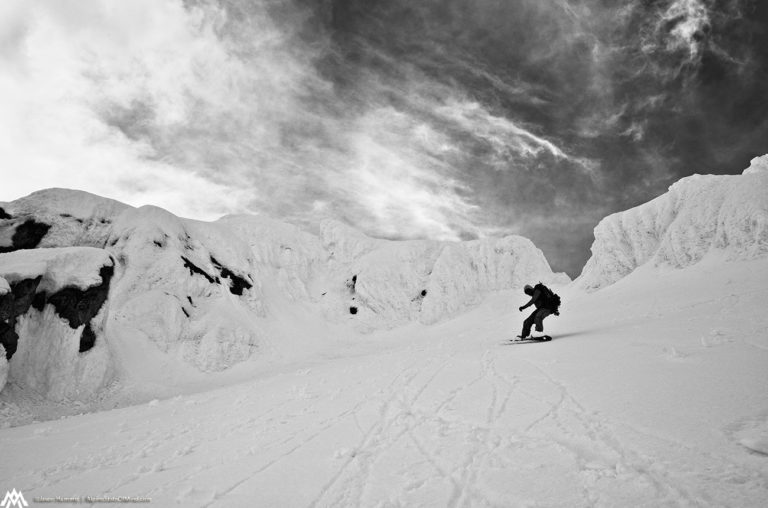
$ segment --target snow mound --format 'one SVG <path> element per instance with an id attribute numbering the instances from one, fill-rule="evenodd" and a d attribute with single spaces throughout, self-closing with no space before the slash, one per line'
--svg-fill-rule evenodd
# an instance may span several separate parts
<path id="1" fill-rule="evenodd" d="M 768 170 L 768 156 L 752 160 L 752 166 L 741 175 L 695 175 L 682 179 L 671 186 L 668 192 L 649 202 L 624 212 L 613 214 L 603 219 L 595 229 L 595 240 L 592 246 L 592 255 L 575 283 L 588 290 L 595 290 L 614 283 L 646 263 L 656 267 L 682 268 L 696 264 L 708 255 L 717 253 L 729 261 L 758 258 L 768 255 Z"/>
<path id="2" fill-rule="evenodd" d="M 83 191 L 58 188 L 51 188 L 38 191 L 10 203 L 1 203 L 6 212 L 15 215 L 34 215 L 42 218 L 59 216 L 65 218 L 73 217 L 81 219 L 98 218 L 107 218 L 115 216 L 124 210 L 133 208 L 129 205 L 110 199 L 99 196 Z"/>

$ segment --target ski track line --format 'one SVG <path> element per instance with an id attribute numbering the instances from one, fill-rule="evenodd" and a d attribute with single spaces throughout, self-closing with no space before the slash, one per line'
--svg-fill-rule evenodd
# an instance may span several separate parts
<path id="1" fill-rule="evenodd" d="M 411 441 L 419 452 L 436 471 L 453 486 L 448 506 L 456 506 L 470 492 L 475 495 L 475 499 L 483 500 L 488 505 L 492 504 L 481 493 L 472 488 L 473 471 L 469 468 L 474 461 L 474 457 L 479 454 L 477 447 L 468 454 L 468 458 L 456 470 L 463 470 L 461 481 L 457 481 L 455 477 L 456 473 L 446 471 L 439 463 L 436 457 L 428 451 L 426 447 L 416 436 L 413 431 L 419 426 L 429 421 L 435 421 L 442 426 L 445 421 L 438 417 L 436 411 L 432 413 L 421 413 L 426 415 L 415 424 L 408 427 L 408 434 Z M 486 359 L 491 352 L 487 350 L 483 357 L 484 369 L 478 377 L 449 394 L 448 399 L 453 400 L 460 393 L 487 378 Z M 408 407 L 410 414 L 417 415 L 421 412 L 414 411 L 412 407 Z M 469 427 L 475 428 L 475 424 L 465 423 Z M 444 407 L 444 401 L 437 407 Z"/>
<path id="2" fill-rule="evenodd" d="M 336 472 L 322 488 L 316 497 L 308 506 L 313 507 L 319 505 L 341 479 L 353 462 L 357 461 L 363 477 L 359 482 L 348 485 L 351 480 L 347 481 L 340 495 L 341 498 L 348 497 L 356 490 L 359 498 L 362 494 L 360 486 L 369 475 L 369 458 L 373 450 L 373 443 L 379 442 L 385 429 L 392 420 L 386 417 L 397 395 L 396 391 L 390 391 L 389 396 L 381 405 L 379 409 L 379 419 L 364 434 L 354 453 L 350 455 Z M 396 442 L 401 436 L 397 435 L 392 443 Z"/>
<path id="3" fill-rule="evenodd" d="M 153 451 L 170 440 L 204 426 L 205 422 L 199 422 L 187 427 L 170 431 L 166 429 L 156 429 L 129 437 L 129 444 L 119 445 L 123 453 L 111 446 L 101 453 L 73 457 L 62 463 L 33 473 L 31 478 L 38 477 L 28 488 L 32 489 L 55 486 L 70 479 L 77 474 L 107 467 L 115 467 L 142 458 L 151 457 Z M 123 478 L 105 490 L 105 494 L 109 494 L 116 489 L 126 485 L 139 478 L 142 473 L 134 473 L 128 477 Z M 218 437 L 214 436 L 203 442 L 218 442 Z M 259 418 L 279 408 L 274 407 L 258 417 Z M 123 423 L 118 429 L 120 433 L 126 432 Z M 288 400 L 279 404 L 280 407 L 292 401 Z M 131 446 L 137 443 L 141 443 L 139 447 Z M 80 424 L 77 428 L 86 426 L 86 424 Z M 201 444 L 197 441 L 195 447 Z M 203 433 L 207 436 L 212 433 Z"/>
<path id="4" fill-rule="evenodd" d="M 764 470 L 756 470 L 745 464 L 735 461 L 728 455 L 718 455 L 689 445 L 685 443 L 655 434 L 648 430 L 642 429 L 624 421 L 618 421 L 617 423 L 636 435 L 656 441 L 677 449 L 681 451 L 674 454 L 677 459 L 682 453 L 686 453 L 695 458 L 697 463 L 701 461 L 698 457 L 703 457 L 709 462 L 705 471 L 697 471 L 697 474 L 707 478 L 707 483 L 719 481 L 736 471 L 742 475 L 743 480 L 740 480 L 740 484 L 748 484 L 764 492 L 768 491 L 768 476 L 765 476 Z M 704 501 L 711 506 L 718 503 L 707 493 L 700 490 L 699 495 L 705 497 Z M 725 463 L 728 467 L 723 467 Z"/>
<path id="5" fill-rule="evenodd" d="M 413 371 L 413 365 L 419 360 L 415 360 L 396 374 L 388 384 L 386 389 L 388 396 L 381 404 L 379 408 L 379 419 L 364 434 L 357 448 L 355 453 L 350 455 L 344 462 L 336 473 L 329 479 L 309 506 L 316 507 L 339 480 L 347 469 L 360 454 L 364 450 L 373 442 L 374 437 L 379 435 L 383 429 L 383 425 L 382 420 L 384 420 L 389 408 L 398 394 L 394 387 L 401 378 L 409 379 L 408 373 Z"/>
<path id="6" fill-rule="evenodd" d="M 208 464 L 195 469 L 192 473 L 181 478 L 176 478 L 168 482 L 157 485 L 148 492 L 148 495 L 158 493 L 167 492 L 172 486 L 192 480 L 207 471 L 213 470 L 219 467 L 223 464 L 230 465 L 237 461 L 241 461 L 246 460 L 251 454 L 247 451 L 225 462 L 221 462 L 214 464 Z M 330 421 L 335 421 L 339 418 L 343 418 L 350 410 L 346 410 L 340 414 L 324 420 L 320 422 L 321 428 L 316 432 L 304 438 L 302 442 L 284 452 L 277 457 L 260 466 L 255 472 L 250 473 L 246 480 L 267 469 L 284 458 L 289 456 L 299 448 L 307 443 L 312 441 L 326 430 L 331 427 Z M 132 475 L 130 481 L 114 487 L 106 492 L 108 493 L 121 486 L 124 486 L 140 478 L 140 475 Z M 284 444 L 296 439 L 298 433 L 281 440 L 280 444 Z M 222 493 L 216 492 L 213 499 L 205 506 L 209 506 L 221 497 Z M 220 441 L 216 437 L 205 441 L 206 442 L 215 442 Z M 228 492 L 242 482 L 236 482 L 236 485 L 227 489 L 223 492 Z M 172 470 L 179 466 L 172 467 L 164 467 L 163 470 Z M 194 446 L 199 447 L 201 442 L 197 442 Z"/>
<path id="7" fill-rule="evenodd" d="M 490 403 L 486 411 L 485 419 L 486 429 L 475 428 L 471 435 L 476 444 L 468 453 L 461 468 L 463 470 L 461 478 L 461 490 L 449 502 L 448 506 L 452 508 L 469 504 L 470 500 L 468 497 L 471 493 L 476 499 L 480 499 L 490 506 L 491 502 L 474 488 L 477 478 L 480 464 L 485 457 L 498 449 L 499 445 L 492 445 L 489 438 L 492 434 L 492 425 L 495 419 L 498 390 L 496 383 L 490 381 L 492 387 Z M 487 380 L 494 376 L 494 361 L 490 350 L 486 350 L 481 357 L 481 375 L 479 379 Z"/>
<path id="8" fill-rule="evenodd" d="M 309 435 L 300 442 L 256 469 L 248 473 L 246 476 L 232 484 L 223 490 L 215 492 L 213 500 L 201 506 L 206 508 L 211 506 L 219 501 L 223 501 L 223 497 L 231 493 L 244 484 L 266 470 L 285 459 L 321 435 L 330 428 L 334 426 L 340 420 L 359 409 L 363 402 L 359 402 L 357 405 L 338 414 L 333 417 L 326 419 L 319 429 Z M 204 470 L 213 469 L 211 468 L 205 468 Z M 232 465 L 231 461 L 228 465 Z"/>
<path id="9" fill-rule="evenodd" d="M 198 440 L 194 445 L 196 449 L 205 443 L 216 443 L 221 441 L 221 435 L 231 436 L 238 431 L 247 431 L 257 426 L 259 421 L 269 416 L 276 410 L 296 401 L 295 399 L 288 399 L 265 411 L 261 414 L 255 417 L 244 419 L 242 423 L 235 423 L 224 431 L 218 433 L 208 432 L 201 432 L 206 439 Z M 265 452 L 287 444 L 296 439 L 298 433 L 287 436 L 282 436 L 277 439 L 271 440 L 259 445 L 260 451 Z M 205 427 L 215 428 L 219 426 L 219 421 L 212 417 L 204 422 L 197 422 L 193 428 Z M 271 431 L 280 427 L 277 425 L 265 425 L 262 430 L 262 434 L 267 434 Z M 231 460 L 240 460 L 251 455 L 247 450 Z M 216 465 L 207 467 L 203 467 L 200 471 L 196 471 L 193 475 L 184 479 L 191 478 L 203 471 L 214 469 Z M 318 423 L 322 426 L 334 418 L 327 418 Z M 299 415 L 285 415 L 289 420 Z M 175 434 L 182 434 L 190 430 L 186 429 Z M 310 409 L 315 408 L 316 402 L 308 408 Z M 175 469 L 175 467 L 168 467 L 164 470 L 170 470 Z M 173 484 L 171 483 L 161 485 L 165 487 Z M 176 479 L 173 483 L 179 482 Z M 270 419 L 269 422 L 275 421 Z"/>
<path id="10" fill-rule="evenodd" d="M 244 482 L 289 456 L 297 450 L 313 440 L 333 426 L 333 424 L 358 409 L 362 402 L 352 408 L 318 422 L 319 430 L 307 436 L 302 436 L 302 442 L 292 447 L 267 463 L 260 466 L 255 472 L 251 472 L 247 477 L 227 489 L 224 493 L 229 492 Z M 215 443 L 221 440 L 221 434 L 231 435 L 231 430 L 249 427 L 249 422 L 255 422 L 273 412 L 278 407 L 275 407 L 254 418 L 250 418 L 246 423 L 236 425 L 225 432 L 217 434 L 213 433 L 203 433 L 212 437 L 194 444 L 197 448 L 203 443 Z M 160 492 L 175 484 L 193 479 L 206 471 L 212 470 L 220 466 L 219 464 L 205 466 L 196 470 L 190 475 L 164 483 L 152 489 L 151 493 Z M 303 429 L 286 437 L 282 437 L 259 446 L 260 451 L 268 451 L 296 440 Z M 243 452 L 226 463 L 231 464 L 235 461 L 247 460 L 252 454 L 248 452 Z M 211 417 L 205 426 L 218 427 L 217 419 Z M 208 506 L 218 500 L 224 494 L 217 492 L 213 500 L 204 506 Z M 290 399 L 277 405 L 281 407 L 297 400 Z M 273 425 L 265 429 L 265 433 L 280 427 Z M 317 406 L 320 399 L 316 399 L 310 409 Z M 195 428 L 205 425 L 201 421 L 195 424 Z M 302 414 L 291 414 L 289 420 Z M 172 467 L 163 469 L 168 470 L 175 469 Z"/>
<path id="11" fill-rule="evenodd" d="M 560 391 L 561 398 L 549 413 L 553 416 L 553 421 L 567 437 L 575 435 L 560 420 L 559 413 L 564 410 L 566 401 L 576 408 L 570 411 L 576 418 L 588 431 L 588 437 L 594 442 L 618 455 L 626 468 L 633 471 L 650 482 L 659 495 L 665 493 L 672 496 L 677 504 L 694 506 L 698 504 L 696 498 L 686 488 L 674 486 L 678 482 L 671 480 L 663 471 L 653 472 L 655 468 L 651 460 L 634 451 L 626 444 L 621 442 L 605 427 L 605 423 L 589 416 L 583 406 L 570 394 L 565 386 L 550 376 L 544 369 L 532 362 L 525 360 L 540 371 L 542 375 Z M 578 449 L 569 447 L 566 443 L 558 442 L 559 446 L 573 454 L 579 463 L 582 458 Z"/>
<path id="12" fill-rule="evenodd" d="M 431 412 L 426 413 L 413 407 L 436 378 L 460 351 L 454 351 L 447 359 L 442 362 L 409 398 L 396 398 L 402 409 L 392 417 L 387 420 L 385 425 L 380 428 L 378 435 L 381 435 L 396 423 L 404 423 L 404 430 L 425 460 L 433 466 L 438 473 L 449 481 L 458 489 L 455 479 L 440 466 L 436 458 L 430 454 L 414 434 L 413 430 L 430 421 L 435 421 L 442 426 L 447 422 L 441 418 L 437 414 L 449 401 L 454 399 L 458 394 L 474 385 L 486 376 L 482 375 L 456 389 L 452 390 L 444 400 Z M 362 504 L 362 492 L 360 485 L 364 485 L 371 472 L 371 463 L 375 461 L 376 457 L 375 453 L 362 454 L 366 461 L 360 460 L 360 466 L 364 475 L 363 479 L 356 483 L 358 493 L 356 506 Z M 404 432 L 400 431 L 392 438 L 385 440 L 374 440 L 380 443 L 375 450 L 365 447 L 369 452 L 376 452 L 394 444 L 403 436 Z M 416 377 L 414 374 L 402 388 L 404 392 Z M 335 501 L 349 500 L 352 496 L 343 494 Z M 485 353 L 490 354 L 490 350 Z M 330 488 L 324 492 L 329 492 Z"/>
<path id="13" fill-rule="evenodd" d="M 356 497 L 356 502 L 351 505 L 361 506 L 364 493 L 364 486 L 370 476 L 372 466 L 381 450 L 385 450 L 399 441 L 409 430 L 408 425 L 393 436 L 386 438 L 386 434 L 392 426 L 405 417 L 414 415 L 411 404 L 418 400 L 424 392 L 451 361 L 457 353 L 453 352 L 449 357 L 445 358 L 410 398 L 410 402 L 403 396 L 419 374 L 421 369 L 414 369 L 410 368 L 403 371 L 413 371 L 412 375 L 403 376 L 405 381 L 401 389 L 395 389 L 394 385 L 396 380 L 388 387 L 390 396 L 380 409 L 380 417 L 378 422 L 373 424 L 359 446 L 356 455 L 348 459 L 342 467 L 322 490 L 310 506 L 315 507 L 327 495 L 356 458 L 362 475 L 357 475 L 356 481 L 349 485 L 352 480 L 348 480 L 345 487 L 331 505 L 350 504 L 341 502 L 352 497 Z M 395 405 L 399 402 L 401 409 L 388 418 L 387 415 Z M 415 363 L 420 360 L 416 358 Z"/>

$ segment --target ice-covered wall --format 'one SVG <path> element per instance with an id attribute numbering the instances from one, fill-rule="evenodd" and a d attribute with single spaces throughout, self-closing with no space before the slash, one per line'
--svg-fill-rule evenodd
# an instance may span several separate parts
<path id="1" fill-rule="evenodd" d="M 768 155 L 751 160 L 751 166 L 740 175 L 695 175 L 682 179 L 671 186 L 668 192 L 649 202 L 629 210 L 611 215 L 603 219 L 595 229 L 595 240 L 592 246 L 592 256 L 585 266 L 576 284 L 588 290 L 595 290 L 614 283 L 645 263 L 681 268 L 697 263 L 710 252 L 719 252 L 728 260 L 749 259 L 768 255 Z"/>
<path id="2" fill-rule="evenodd" d="M 91 247 L 67 247 L 23 250 L 0 254 L 0 274 L 4 283 L 0 285 L 0 312 L 2 319 L 0 339 L 7 364 L 2 368 L 13 383 L 23 390 L 30 390 L 48 398 L 58 400 L 87 397 L 103 386 L 112 373 L 112 364 L 104 336 L 109 285 L 114 269 L 114 261 L 107 251 Z"/>
<path id="3" fill-rule="evenodd" d="M 0 266 L 24 252 L 44 252 L 78 247 L 88 257 L 98 252 L 112 260 L 114 267 L 101 333 L 96 335 L 95 348 L 108 358 L 109 348 L 135 344 L 151 344 L 163 354 L 204 371 L 221 370 L 253 356 L 274 341 L 293 340 L 288 332 L 284 336 L 277 316 L 285 306 L 311 310 L 325 320 L 363 332 L 415 322 L 434 323 L 467 308 L 491 291 L 518 287 L 530 282 L 567 283 L 567 275 L 553 273 L 540 250 L 526 239 L 517 236 L 461 242 L 375 240 L 337 221 L 322 221 L 313 232 L 265 217 L 246 215 L 228 216 L 212 223 L 183 219 L 153 205 L 136 208 L 86 193 L 52 188 L 10 203 L 0 203 L 0 245 L 10 254 L 0 254 Z M 74 341 L 76 333 L 54 323 L 55 312 L 33 310 L 15 324 L 16 332 L 46 337 L 59 336 L 67 343 Z M 61 285 L 73 273 L 83 284 L 87 275 L 95 285 L 98 272 L 80 270 L 62 263 L 36 272 L 61 279 Z M 29 378 L 24 383 L 41 391 L 51 390 L 52 382 Z M 29 361 L 43 362 L 44 351 L 23 350 Z M 66 358 L 71 352 L 50 350 L 50 354 Z M 22 377 L 22 370 L 12 368 L 11 377 Z M 81 371 L 65 373 L 82 381 Z M 16 234 L 23 224 L 32 234 Z M 93 379 L 106 379 L 100 372 Z M 110 340 L 119 336 L 121 344 Z"/>

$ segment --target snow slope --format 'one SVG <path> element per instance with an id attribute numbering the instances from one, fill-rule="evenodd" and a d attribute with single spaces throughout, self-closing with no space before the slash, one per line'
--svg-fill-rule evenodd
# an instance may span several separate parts
<path id="1" fill-rule="evenodd" d="M 667 193 L 649 202 L 629 210 L 611 215 L 602 220 L 595 229 L 595 240 L 592 246 L 592 256 L 585 266 L 577 283 L 588 290 L 595 290 L 613 283 L 645 264 L 656 266 L 686 267 L 697 263 L 711 251 L 718 251 L 726 255 L 728 260 L 768 257 L 768 154 L 752 160 L 751 166 L 740 175 L 696 175 L 682 179 L 671 186 Z"/>
<path id="2" fill-rule="evenodd" d="M 765 254 L 765 159 L 758 159 L 742 176 L 685 178 L 658 200 L 606 219 L 597 229 L 594 256 L 578 282 L 558 289 L 564 301 L 561 316 L 546 318 L 545 327 L 555 340 L 544 343 L 511 343 L 525 316 L 516 310 L 527 299 L 518 286 L 534 278 L 560 283 L 528 240 L 516 238 L 455 244 L 375 241 L 336 223 L 324 223 L 316 234 L 258 217 L 232 216 L 213 223 L 185 221 L 153 207 L 122 208 L 117 215 L 85 217 L 58 209 L 31 225 L 13 204 L 3 206 L 12 216 L 4 245 L 77 237 L 100 244 L 116 263 L 104 338 L 119 380 L 122 408 L 75 415 L 98 406 L 69 404 L 75 411 L 48 403 L 44 421 L 20 426 L 14 379 L 0 395 L 1 480 L 30 499 L 59 496 L 151 498 L 152 504 L 212 507 L 290 506 L 532 506 L 567 507 L 664 506 L 763 507 L 768 496 L 768 260 Z M 72 221 L 90 224 L 83 233 Z M 110 204 L 83 209 L 116 209 Z"/>
<path id="3" fill-rule="evenodd" d="M 399 329 L 375 332 L 344 344 L 332 344 L 320 354 L 221 388 L 177 395 L 131 407 L 0 430 L 0 478 L 27 496 L 113 496 L 148 497 L 158 506 L 240 507 L 279 506 L 530 506 L 567 507 L 666 506 L 761 507 L 768 495 L 768 320 L 763 308 L 768 295 L 768 259 L 726 263 L 710 257 L 685 270 L 642 268 L 613 285 L 590 295 L 572 287 L 563 293 L 567 311 L 545 323 L 556 339 L 548 343 L 508 343 L 524 317 L 516 309 L 526 298 L 516 290 L 494 293 L 472 311 L 432 326 L 413 323 Z M 217 374 L 208 374 L 211 389 Z"/>
<path id="4" fill-rule="evenodd" d="M 155 206 L 133 207 L 76 190 L 50 189 L 1 205 L 0 252 L 0 274 L 11 282 L 39 275 L 43 277 L 37 292 L 51 293 L 66 287 L 86 288 L 101 281 L 100 273 L 91 269 L 93 256 L 112 260 L 115 271 L 108 284 L 108 300 L 99 325 L 90 329 L 105 368 L 96 375 L 97 387 L 79 377 L 65 392 L 54 394 L 51 382 L 33 383 L 35 373 L 54 380 L 54 370 L 67 370 L 76 359 L 57 353 L 28 356 L 10 351 L 10 378 L 15 398 L 30 390 L 49 398 L 85 400 L 115 379 L 110 373 L 113 369 L 119 384 L 142 390 L 167 384 L 168 377 L 190 379 L 189 367 L 198 372 L 223 371 L 252 358 L 277 362 L 323 348 L 321 342 L 414 322 L 435 323 L 473 306 L 491 291 L 519 287 L 533 280 L 562 283 L 570 281 L 564 274 L 553 274 L 541 251 L 528 240 L 517 236 L 457 243 L 425 241 L 400 242 L 372 239 L 340 223 L 326 221 L 313 233 L 265 217 L 232 215 L 211 223 L 180 218 Z M 40 337 L 68 336 L 65 342 L 72 345 L 86 330 L 72 324 L 69 331 L 54 311 L 31 329 L 25 309 L 15 326 L 19 344 L 33 344 Z M 156 370 L 135 376 L 136 367 L 149 356 Z M 312 329 L 328 331 L 306 335 L 297 324 L 312 323 Z"/>

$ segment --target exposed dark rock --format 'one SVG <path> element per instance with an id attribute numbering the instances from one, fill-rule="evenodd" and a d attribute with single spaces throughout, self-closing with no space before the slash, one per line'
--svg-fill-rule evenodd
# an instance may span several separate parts
<path id="1" fill-rule="evenodd" d="M 162 248 L 163 246 L 164 245 L 160 242 L 156 240 L 153 241 L 153 242 L 156 247 Z"/>
<path id="2" fill-rule="evenodd" d="M 108 296 L 109 284 L 114 271 L 114 266 L 103 266 L 99 271 L 102 281 L 100 285 L 90 287 L 84 290 L 74 287 L 66 287 L 51 295 L 47 298 L 46 303 L 53 305 L 58 315 L 68 321 L 70 327 L 74 329 L 88 322 L 98 313 Z"/>
<path id="3" fill-rule="evenodd" d="M 424 297 L 427 295 L 427 290 L 425 289 L 421 291 L 421 296 Z"/>
<path id="4" fill-rule="evenodd" d="M 181 308 L 186 317 L 189 318 L 190 316 L 189 312 L 182 306 Z"/>
<path id="5" fill-rule="evenodd" d="M 1 206 L 0 208 L 0 219 L 12 219 L 12 216 L 5 211 Z"/>
<path id="6" fill-rule="evenodd" d="M 227 278 L 231 281 L 230 290 L 231 293 L 237 295 L 242 295 L 244 290 L 252 288 L 252 284 L 244 278 L 239 276 L 219 263 L 213 256 L 210 256 L 212 264 L 219 270 L 222 277 Z"/>
<path id="7" fill-rule="evenodd" d="M 42 312 L 46 303 L 47 295 L 45 292 L 36 293 L 33 299 L 32 306 L 35 309 Z"/>
<path id="8" fill-rule="evenodd" d="M 356 289 L 357 275 L 353 275 L 351 279 L 352 280 L 347 280 L 346 285 L 348 289 L 349 289 L 351 293 L 354 293 Z"/>
<path id="9" fill-rule="evenodd" d="M 100 268 L 101 284 L 83 290 L 75 287 L 67 287 L 49 296 L 44 292 L 36 293 L 37 289 L 42 279 L 42 275 L 32 279 L 27 279 L 11 284 L 11 291 L 0 297 L 0 340 L 6 351 L 6 356 L 9 360 L 17 350 L 19 337 L 15 330 L 17 317 L 23 315 L 32 307 L 41 312 L 47 303 L 51 304 L 59 316 L 67 320 L 69 326 L 75 329 L 85 324 L 80 340 L 79 351 L 84 352 L 94 347 L 96 336 L 91 325 L 91 321 L 101 309 L 108 296 L 110 281 L 114 272 L 114 266 L 104 266 Z"/>
<path id="10" fill-rule="evenodd" d="M 210 283 L 219 283 L 218 279 L 211 276 L 206 272 L 197 266 L 184 256 L 181 256 L 181 258 L 184 262 L 184 267 L 188 268 L 191 275 L 197 274 L 202 276 L 206 278 Z"/>
<path id="11" fill-rule="evenodd" d="M 75 329 L 84 324 L 87 324 L 81 335 L 80 344 L 80 353 L 92 348 L 95 342 L 95 335 L 90 325 L 91 320 L 97 315 L 108 296 L 110 281 L 114 273 L 114 266 L 103 266 L 99 272 L 102 280 L 101 284 L 83 290 L 75 287 L 66 287 L 48 297 L 45 302 L 53 305 L 58 315 L 66 320 L 71 328 Z"/>
<path id="12" fill-rule="evenodd" d="M 351 306 L 349 309 L 350 314 L 354 315 L 357 314 L 358 310 L 358 308 L 354 306 Z"/>
<path id="13" fill-rule="evenodd" d="M 17 349 L 19 337 L 15 330 L 16 321 L 17 317 L 26 313 L 32 305 L 35 298 L 35 292 L 43 276 L 39 276 L 34 279 L 26 279 L 10 284 L 11 291 L 1 296 L 0 297 L 0 344 L 2 344 L 6 352 L 6 357 L 9 361 Z"/>
<path id="14" fill-rule="evenodd" d="M 0 246 L 0 253 L 9 252 L 21 249 L 30 249 L 36 247 L 47 233 L 51 226 L 44 223 L 37 222 L 33 219 L 29 219 L 17 226 L 12 237 L 12 246 Z"/>
<path id="15" fill-rule="evenodd" d="M 11 318 L 14 314 L 14 300 L 12 291 L 0 296 L 0 321 L 5 321 Z"/>
<path id="16" fill-rule="evenodd" d="M 10 361 L 11 358 L 16 351 L 18 346 L 18 335 L 15 331 L 15 320 L 11 323 L 7 323 L 3 321 L 0 321 L 0 343 L 4 347 L 5 351 L 6 360 Z"/>
<path id="17" fill-rule="evenodd" d="M 85 326 L 81 335 L 79 347 L 79 353 L 85 352 L 89 350 L 95 345 L 96 337 L 91 327 L 91 322 L 88 322 Z"/>
<path id="18" fill-rule="evenodd" d="M 37 288 L 42 279 L 42 275 L 32 279 L 27 279 L 19 281 L 14 284 L 11 284 L 11 290 L 14 300 L 14 313 L 17 317 L 23 314 L 29 309 L 33 302 Z"/>
<path id="19" fill-rule="evenodd" d="M 190 305 L 194 306 L 193 300 L 192 300 L 191 296 L 187 296 L 188 302 L 189 300 Z"/>

